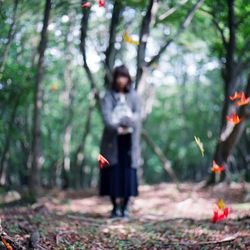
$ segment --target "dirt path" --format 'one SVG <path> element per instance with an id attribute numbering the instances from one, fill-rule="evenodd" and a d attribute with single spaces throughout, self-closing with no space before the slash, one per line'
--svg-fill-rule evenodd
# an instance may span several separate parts
<path id="1" fill-rule="evenodd" d="M 151 186 L 140 186 L 140 196 L 133 200 L 131 206 L 131 216 L 130 220 L 119 219 L 113 220 L 108 218 L 111 207 L 108 199 L 99 197 L 92 192 L 77 192 L 73 191 L 63 192 L 55 191 L 40 199 L 38 203 L 30 207 L 23 207 L 5 208 L 0 211 L 4 230 L 14 239 L 27 247 L 30 238 L 36 236 L 37 240 L 33 241 L 37 245 L 36 249 L 250 249 L 250 203 L 243 202 L 243 193 L 240 185 L 233 184 L 230 188 L 223 185 L 204 191 L 196 191 L 194 186 L 190 184 L 182 184 L 181 191 L 177 190 L 173 184 L 162 184 Z M 223 198 L 226 204 L 232 211 L 227 220 L 214 224 L 210 222 L 213 211 L 213 207 L 218 198 Z"/>

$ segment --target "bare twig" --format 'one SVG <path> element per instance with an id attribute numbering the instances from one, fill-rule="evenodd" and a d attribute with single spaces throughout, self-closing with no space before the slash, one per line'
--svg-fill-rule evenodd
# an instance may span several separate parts
<path id="1" fill-rule="evenodd" d="M 239 237 L 241 236 L 239 235 L 241 234 L 237 233 L 233 235 L 225 238 L 221 240 L 213 241 L 204 241 L 191 243 L 187 242 L 173 242 L 164 244 L 165 246 L 174 245 L 190 246 L 201 245 L 214 245 L 226 243 L 231 242 L 235 240 Z"/>
<path id="2" fill-rule="evenodd" d="M 73 215 L 67 215 L 68 218 L 79 220 L 83 220 L 84 222 L 91 223 L 93 225 L 99 226 L 103 224 L 106 224 L 106 221 L 105 221 L 98 219 L 89 218 L 81 216 Z"/>
<path id="3" fill-rule="evenodd" d="M 164 13 L 161 15 L 160 14 L 159 20 L 162 21 L 177 11 L 180 7 L 188 2 L 188 0 L 183 0 L 181 1 L 173 7 L 169 9 Z"/>
<path id="4" fill-rule="evenodd" d="M 178 189 L 180 189 L 178 180 L 172 168 L 170 163 L 166 157 L 165 156 L 161 149 L 152 141 L 145 131 L 142 131 L 142 137 L 147 143 L 150 147 L 155 153 L 158 157 L 162 163 L 164 168 L 166 171 L 176 184 Z"/>

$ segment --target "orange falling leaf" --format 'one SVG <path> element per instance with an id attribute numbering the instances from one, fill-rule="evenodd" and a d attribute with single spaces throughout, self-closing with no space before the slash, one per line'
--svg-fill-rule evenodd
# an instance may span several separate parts
<path id="1" fill-rule="evenodd" d="M 212 172 L 219 173 L 224 170 L 224 166 L 222 164 L 221 166 L 217 165 L 217 164 L 214 160 L 213 163 L 211 170 Z"/>
<path id="2" fill-rule="evenodd" d="M 85 2 L 84 4 L 83 2 L 82 8 L 90 8 L 91 7 L 91 3 L 89 2 Z"/>
<path id="3" fill-rule="evenodd" d="M 55 83 L 53 84 L 52 84 L 50 89 L 51 89 L 52 92 L 56 92 L 58 89 L 58 85 L 59 84 Z"/>
<path id="4" fill-rule="evenodd" d="M 104 7 L 105 5 L 105 0 L 98 0 L 99 7 Z"/>
<path id="5" fill-rule="evenodd" d="M 233 100 L 240 99 L 244 93 L 242 92 L 238 92 L 236 91 L 233 96 L 229 96 L 230 100 L 235 101 Z"/>
<path id="6" fill-rule="evenodd" d="M 248 105 L 250 102 L 250 97 L 246 98 L 245 93 L 242 93 L 240 100 L 241 101 L 239 101 L 235 104 L 238 106 Z"/>
<path id="7" fill-rule="evenodd" d="M 99 153 L 98 158 L 99 163 L 101 170 L 106 164 L 109 165 L 110 165 L 108 161 L 105 157 L 100 154 Z"/>
<path id="8" fill-rule="evenodd" d="M 228 116 L 226 116 L 227 121 L 232 123 L 236 125 L 236 124 L 240 123 L 241 120 L 240 119 L 238 115 L 234 113 L 233 112 L 232 117 Z"/>

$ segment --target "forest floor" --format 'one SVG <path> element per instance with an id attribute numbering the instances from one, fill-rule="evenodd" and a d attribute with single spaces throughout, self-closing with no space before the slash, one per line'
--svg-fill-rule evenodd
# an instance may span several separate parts
<path id="1" fill-rule="evenodd" d="M 250 249 L 250 202 L 244 202 L 244 194 L 240 184 L 233 184 L 227 187 L 223 184 L 204 190 L 197 190 L 194 184 L 181 184 L 181 191 L 177 190 L 174 184 L 162 184 L 150 186 L 140 186 L 140 196 L 132 201 L 130 212 L 130 219 L 110 219 L 109 215 L 111 208 L 108 198 L 99 198 L 94 191 L 61 191 L 55 190 L 47 194 L 32 205 L 3 206 L 0 211 L 3 229 L 12 239 L 26 247 L 23 249 L 33 249 L 27 245 L 32 243 L 37 245 L 35 249 L 165 249 Z M 211 221 L 214 205 L 219 198 L 223 198 L 226 206 L 232 210 L 227 219 L 214 224 Z"/>

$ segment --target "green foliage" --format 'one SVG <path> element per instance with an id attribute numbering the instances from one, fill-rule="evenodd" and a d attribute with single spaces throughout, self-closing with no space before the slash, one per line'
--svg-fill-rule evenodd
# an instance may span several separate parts
<path id="1" fill-rule="evenodd" d="M 223 61 L 225 51 L 218 33 L 215 28 L 209 11 L 215 12 L 219 23 L 225 30 L 225 36 L 228 36 L 225 1 L 207 1 L 196 14 L 191 25 L 166 52 L 159 63 L 150 70 L 149 78 L 160 72 L 160 77 L 153 78 L 154 87 L 156 94 L 152 112 L 145 122 L 144 127 L 170 161 L 179 178 L 184 180 L 199 180 L 204 177 L 211 162 L 219 126 L 223 92 L 219 61 Z M 61 171 L 63 163 L 63 143 L 67 121 L 70 120 L 71 129 L 70 161 L 75 164 L 76 149 L 81 144 L 87 118 L 88 110 L 93 101 L 90 84 L 82 65 L 82 59 L 79 47 L 80 37 L 81 6 L 79 1 L 53 1 L 50 23 L 48 33 L 48 44 L 45 56 L 45 72 L 42 83 L 43 97 L 41 124 L 42 150 L 42 162 L 41 177 L 44 186 L 52 187 L 53 183 L 60 186 Z M 14 40 L 11 43 L 4 69 L 0 78 L 0 153 L 2 154 L 8 133 L 10 129 L 10 145 L 6 162 L 8 179 L 10 185 L 27 185 L 27 178 L 31 160 L 30 152 L 32 141 L 33 94 L 37 61 L 37 50 L 39 41 L 43 14 L 44 2 L 30 1 L 25 0 L 18 3 Z M 100 90 L 104 90 L 104 72 L 103 68 L 104 52 L 108 43 L 108 35 L 113 1 L 109 0 L 104 11 L 93 6 L 88 30 L 87 51 L 88 62 Z M 124 9 L 116 40 L 117 52 L 117 64 L 124 63 L 128 65 L 133 75 L 135 74 L 136 56 L 137 47 L 122 43 L 122 35 L 126 29 L 132 34 L 139 34 L 141 21 L 149 1 L 127 0 L 122 2 Z M 156 22 L 152 28 L 148 51 L 147 60 L 158 51 L 161 45 L 178 30 L 180 24 L 196 1 L 189 1 L 163 21 L 157 18 L 180 2 L 174 1 L 160 1 Z M 84 186 L 96 185 L 98 181 L 98 171 L 96 157 L 99 151 L 100 138 L 103 127 L 100 113 L 96 108 L 91 119 L 91 127 L 84 150 Z M 145 143 L 142 143 L 144 163 L 144 181 L 149 182 L 160 182 L 168 179 L 158 158 Z M 237 31 L 239 56 L 242 51 L 250 30 L 248 23 L 250 6 L 247 0 L 236 0 L 236 20 L 243 20 Z M 0 9 L 0 60 L 5 49 L 13 8 L 11 1 L 2 1 Z M 71 109 L 72 115 L 66 107 L 64 97 L 66 92 L 65 77 L 65 68 L 70 61 L 72 65 L 71 78 L 73 82 Z M 203 159 L 194 141 L 194 135 L 200 138 L 205 148 L 205 156 Z M 11 115 L 15 105 L 19 106 L 12 126 L 10 126 Z M 66 36 L 69 42 L 69 56 L 66 52 Z M 175 79 L 174 83 L 168 82 L 169 75 Z M 195 68 L 194 73 L 189 70 L 190 65 Z M 242 56 L 246 56 L 250 50 L 246 50 Z M 74 164 L 70 172 L 74 172 Z M 52 91 L 54 84 L 57 89 Z"/>

